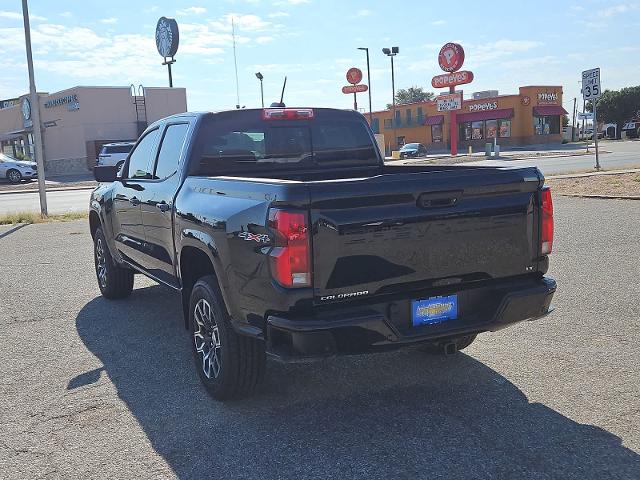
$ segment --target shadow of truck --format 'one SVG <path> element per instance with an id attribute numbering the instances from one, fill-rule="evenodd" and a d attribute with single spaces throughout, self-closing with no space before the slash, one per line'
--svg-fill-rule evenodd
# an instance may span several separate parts
<path id="1" fill-rule="evenodd" d="M 464 353 L 448 358 L 433 357 L 411 350 L 358 357 L 346 357 L 305 365 L 286 365 L 270 362 L 264 387 L 254 398 L 223 405 L 212 400 L 201 386 L 194 370 L 181 315 L 179 297 L 160 286 L 135 290 L 130 301 L 112 302 L 97 297 L 83 307 L 76 319 L 77 330 L 86 347 L 102 361 L 121 398 L 139 422 L 156 452 L 164 458 L 179 478 L 447 478 L 571 479 L 640 478 L 640 456 L 621 445 L 620 438 L 600 428 L 579 424 L 542 404 L 529 402 L 522 392 L 504 377 Z M 68 390 L 97 381 L 100 369 L 70 379 Z"/>

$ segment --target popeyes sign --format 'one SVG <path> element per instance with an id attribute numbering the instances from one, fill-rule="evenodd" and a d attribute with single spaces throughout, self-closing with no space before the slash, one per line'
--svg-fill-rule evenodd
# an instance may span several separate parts
<path id="1" fill-rule="evenodd" d="M 559 97 L 556 92 L 541 92 L 537 94 L 537 101 L 538 105 L 555 105 L 558 103 Z"/>
<path id="2" fill-rule="evenodd" d="M 434 76 L 431 81 L 433 88 L 442 88 L 461 85 L 470 83 L 473 81 L 474 77 L 473 73 L 469 71 L 459 71 L 450 73 Z"/>
<path id="3" fill-rule="evenodd" d="M 441 69 L 447 72 L 454 72 L 460 69 L 464 62 L 465 57 L 464 50 L 460 44 L 450 42 L 444 45 L 439 52 L 438 61 Z"/>
<path id="4" fill-rule="evenodd" d="M 438 56 L 438 62 L 441 69 L 447 73 L 433 77 L 431 83 L 434 88 L 439 88 L 454 87 L 460 85 L 471 83 L 475 77 L 471 71 L 460 71 L 465 59 L 464 49 L 460 44 L 449 42 L 442 47 Z"/>

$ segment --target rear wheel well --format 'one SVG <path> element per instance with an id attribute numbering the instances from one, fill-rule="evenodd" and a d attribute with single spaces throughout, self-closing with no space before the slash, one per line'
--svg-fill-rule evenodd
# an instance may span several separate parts
<path id="1" fill-rule="evenodd" d="M 185 324 L 185 328 L 189 327 L 188 323 L 189 319 L 189 302 L 192 289 L 196 282 L 201 278 L 208 275 L 216 276 L 213 265 L 208 255 L 202 250 L 198 248 L 189 246 L 183 248 L 180 255 L 180 271 L 182 283 L 182 295 L 183 311 Z"/>
<path id="2" fill-rule="evenodd" d="M 101 223 L 98 215 L 95 211 L 91 210 L 89 217 L 90 231 L 93 239 L 94 237 L 95 239 L 95 233 L 97 229 L 101 226 Z"/>

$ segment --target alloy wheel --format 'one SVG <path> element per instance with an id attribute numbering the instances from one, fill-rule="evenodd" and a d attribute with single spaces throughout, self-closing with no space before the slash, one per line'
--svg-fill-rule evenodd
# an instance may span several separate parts
<path id="1" fill-rule="evenodd" d="M 11 170 L 9 173 L 9 180 L 13 183 L 18 183 L 21 179 L 22 177 L 20 173 L 16 170 Z"/>
<path id="2" fill-rule="evenodd" d="M 107 270 L 106 259 L 103 242 L 101 238 L 98 238 L 96 242 L 96 263 L 98 280 L 102 288 L 107 288 Z"/>
<path id="3" fill-rule="evenodd" d="M 219 330 L 214 313 L 209 302 L 205 299 L 199 299 L 194 309 L 194 342 L 196 350 L 201 360 L 201 364 L 204 375 L 208 378 L 218 378 L 221 370 L 221 342 Z"/>

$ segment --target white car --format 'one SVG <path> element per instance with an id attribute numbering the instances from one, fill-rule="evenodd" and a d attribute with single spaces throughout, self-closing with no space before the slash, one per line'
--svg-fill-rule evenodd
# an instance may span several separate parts
<path id="1" fill-rule="evenodd" d="M 35 162 L 18 160 L 2 153 L 0 153 L 0 178 L 5 178 L 14 184 L 20 183 L 23 179 L 26 180 L 37 178 L 37 165 Z"/>
<path id="2" fill-rule="evenodd" d="M 119 170 L 124 163 L 129 153 L 135 144 L 135 142 L 119 142 L 115 143 L 104 144 L 98 156 L 96 164 L 98 166 L 117 166 Z"/>

